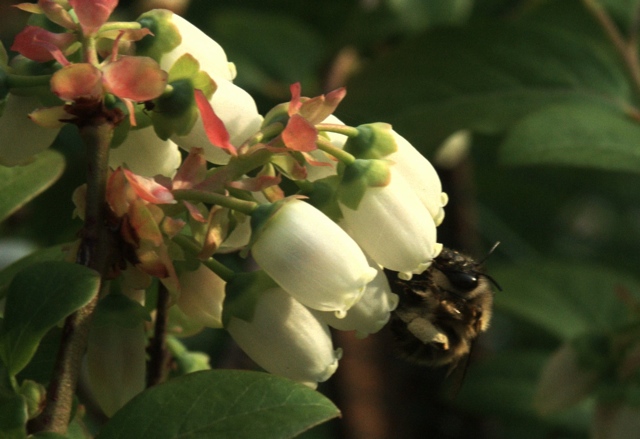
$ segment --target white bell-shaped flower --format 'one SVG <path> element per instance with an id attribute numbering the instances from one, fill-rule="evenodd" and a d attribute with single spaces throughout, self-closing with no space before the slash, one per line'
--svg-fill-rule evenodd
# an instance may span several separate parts
<path id="1" fill-rule="evenodd" d="M 185 53 L 189 53 L 195 57 L 200 63 L 201 69 L 213 76 L 219 76 L 224 79 L 230 81 L 234 79 L 236 75 L 235 65 L 228 61 L 225 51 L 220 45 L 201 30 L 177 14 L 173 14 L 172 21 L 179 29 L 182 39 L 181 44 L 172 51 L 164 55 L 160 62 L 162 69 L 166 65 L 169 67 L 179 58 Z"/>
<path id="2" fill-rule="evenodd" d="M 28 116 L 33 110 L 42 106 L 36 97 L 28 96 L 20 96 L 9 93 L 6 99 L 4 111 L 0 117 L 0 132 L 2 136 L 0 143 L 0 165 L 9 166 L 19 165 L 28 163 L 32 157 L 48 148 L 53 142 L 58 134 L 59 129 L 41 127 L 32 121 Z"/>
<path id="3" fill-rule="evenodd" d="M 363 252 L 348 234 L 316 208 L 299 199 L 290 199 L 272 207 L 263 223 L 253 229 L 256 236 L 251 249 L 253 258 L 263 270 L 285 290 L 302 303 L 311 308 L 323 311 L 333 311 L 342 316 L 358 301 L 364 292 L 366 286 L 377 274 L 377 270 L 369 265 Z"/>
<path id="4" fill-rule="evenodd" d="M 181 163 L 182 159 L 181 154 L 177 146 L 173 141 L 160 139 L 156 134 L 152 126 L 136 130 L 130 130 L 124 142 L 116 148 L 110 149 L 109 160 L 109 166 L 114 169 L 125 164 L 135 174 L 147 177 L 152 177 L 158 175 L 163 175 L 167 177 L 173 177 Z"/>
<path id="5" fill-rule="evenodd" d="M 442 249 L 442 245 L 436 242 L 436 226 L 432 217 L 427 209 L 422 203 L 407 181 L 390 165 L 390 178 L 386 185 L 382 185 L 367 187 L 356 209 L 339 202 L 343 217 L 343 226 L 368 255 L 380 265 L 391 270 L 399 272 L 399 276 L 406 279 L 427 269 Z"/>
<path id="6" fill-rule="evenodd" d="M 201 264 L 195 271 L 184 271 L 179 275 L 180 289 L 180 294 L 177 300 L 177 305 L 186 316 L 195 323 L 201 325 L 214 328 L 222 328 L 222 312 L 225 295 L 225 281 L 204 265 Z"/>
<path id="7" fill-rule="evenodd" d="M 234 340 L 254 361 L 268 372 L 301 382 L 313 388 L 320 382 L 327 380 L 337 369 L 341 351 L 333 348 L 328 326 L 317 318 L 311 311 L 280 288 L 272 288 L 262 293 L 257 300 L 251 322 L 232 315 L 226 328 Z"/>
<path id="8" fill-rule="evenodd" d="M 377 332 L 389 322 L 391 312 L 395 310 L 398 304 L 399 298 L 395 293 L 392 293 L 386 276 L 383 270 L 379 269 L 375 278 L 367 286 L 365 292 L 360 300 L 352 307 L 349 310 L 344 318 L 337 318 L 334 313 L 322 312 L 316 312 L 320 319 L 327 323 L 330 326 L 339 330 L 348 331 L 356 331 L 357 338 L 363 338 L 369 335 Z"/>
<path id="9" fill-rule="evenodd" d="M 220 77 L 210 75 L 215 82 L 217 87 L 212 97 L 209 101 L 216 114 L 223 122 L 230 136 L 230 143 L 237 147 L 259 130 L 263 119 L 258 112 L 256 104 L 252 97 L 244 90 L 231 82 Z M 199 117 L 189 134 L 182 136 L 174 135 L 170 138 L 183 149 L 189 151 L 194 147 L 203 148 L 206 160 L 215 164 L 227 164 L 231 156 L 219 147 L 211 144 L 207 137 L 201 117 Z"/>
<path id="10" fill-rule="evenodd" d="M 442 192 L 442 187 L 440 179 L 433 165 L 414 147 L 404 138 L 394 131 L 392 131 L 398 150 L 394 153 L 390 154 L 387 159 L 394 162 L 396 171 L 406 179 L 415 193 L 423 204 L 428 210 L 437 226 L 441 223 L 444 217 L 444 207 L 447 203 L 448 199 L 446 193 Z"/>

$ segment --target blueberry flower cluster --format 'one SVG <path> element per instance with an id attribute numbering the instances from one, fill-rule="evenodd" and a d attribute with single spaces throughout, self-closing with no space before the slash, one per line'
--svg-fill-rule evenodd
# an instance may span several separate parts
<path id="1" fill-rule="evenodd" d="M 406 279 L 427 269 L 442 247 L 437 241 L 436 227 L 442 222 L 447 199 L 433 166 L 407 141 L 384 122 L 348 127 L 332 114 L 346 94 L 344 88 L 313 98 L 302 97 L 299 84 L 291 85 L 291 99 L 261 116 L 251 95 L 233 83 L 237 72 L 221 46 L 183 18 L 166 10 L 151 10 L 130 23 L 107 22 L 118 1 L 40 1 L 18 7 L 42 15 L 62 29 L 56 33 L 31 25 L 18 35 L 12 48 L 21 54 L 10 61 L 0 56 L 0 69 L 9 80 L 0 85 L 4 108 L 0 121 L 0 163 L 7 166 L 23 165 L 50 145 L 64 123 L 83 125 L 88 108 L 102 110 L 114 127 L 111 142 L 106 200 L 120 250 L 112 264 L 113 277 L 121 280 L 110 294 L 123 294 L 134 302 L 144 303 L 147 292 L 159 282 L 169 291 L 173 332 L 193 333 L 193 327 L 225 328 L 241 348 L 263 369 L 314 386 L 333 375 L 342 353 L 332 345 L 330 327 L 364 337 L 383 328 L 399 300 L 390 290 L 383 269 L 393 270 Z M 111 368 L 112 345 L 89 345 L 89 381 L 106 413 L 111 414 L 130 397 L 101 396 L 113 391 L 99 381 L 124 380 L 124 375 L 144 378 L 144 355 L 130 355 L 127 367 Z M 144 350 L 143 325 L 131 324 L 114 332 Z M 77 216 L 84 217 L 86 188 L 78 188 L 74 196 Z M 243 269 L 221 265 L 220 254 L 236 255 Z M 34 87 L 27 81 L 36 64 L 39 76 L 48 79 Z"/>

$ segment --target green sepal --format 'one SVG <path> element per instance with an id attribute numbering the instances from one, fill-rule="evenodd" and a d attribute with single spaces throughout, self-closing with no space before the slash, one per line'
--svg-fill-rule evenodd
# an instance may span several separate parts
<path id="1" fill-rule="evenodd" d="M 277 283 L 272 279 L 262 270 L 251 272 L 239 273 L 230 281 L 226 284 L 222 318 L 224 327 L 227 327 L 232 316 L 250 322 L 253 318 L 256 304 L 259 297 L 267 290 L 273 288 L 278 287 Z"/>
<path id="2" fill-rule="evenodd" d="M 136 43 L 136 55 L 150 57 L 159 62 L 164 54 L 169 52 L 176 48 L 182 42 L 182 38 L 177 27 L 171 21 L 173 14 L 171 11 L 160 9 L 154 9 L 143 14 L 136 20 L 142 27 L 147 28 L 152 32 L 152 35 L 148 35 Z"/>
<path id="3" fill-rule="evenodd" d="M 176 61 L 169 71 L 168 81 L 171 91 L 164 94 L 154 101 L 154 107 L 151 117 L 157 135 L 164 140 L 168 139 L 172 134 L 187 135 L 191 130 L 199 115 L 194 96 L 194 89 L 200 89 L 209 100 L 217 88 L 215 83 L 206 72 L 200 70 L 200 64 L 191 54 L 185 54 Z"/>
<path id="4" fill-rule="evenodd" d="M 356 211 L 367 190 L 372 187 L 383 187 L 388 185 L 391 177 L 389 165 L 389 161 L 377 159 L 356 159 L 353 163 L 346 165 L 343 170 L 342 180 L 338 189 L 337 195 L 339 202 Z"/>
<path id="5" fill-rule="evenodd" d="M 182 375 L 203 370 L 207 370 L 211 369 L 209 356 L 206 353 L 189 351 L 185 345 L 177 338 L 173 336 L 168 336 L 166 341 L 167 343 L 167 347 L 175 362 L 178 369 L 178 374 Z"/>
<path id="6" fill-rule="evenodd" d="M 333 175 L 315 181 L 302 189 L 301 194 L 308 197 L 307 202 L 315 207 L 332 220 L 336 222 L 342 218 L 342 214 L 339 207 L 337 195 L 341 180 L 341 176 Z"/>
<path id="7" fill-rule="evenodd" d="M 397 151 L 397 143 L 392 131 L 392 126 L 387 123 L 378 122 L 376 123 L 364 124 L 357 127 L 358 135 L 354 137 L 349 137 L 344 146 L 344 150 L 359 159 L 381 159 Z"/>
<path id="8" fill-rule="evenodd" d="M 46 389 L 43 385 L 32 380 L 24 380 L 20 386 L 18 393 L 24 398 L 26 405 L 28 418 L 32 419 L 39 415 L 43 406 L 46 394 Z"/>
<path id="9" fill-rule="evenodd" d="M 251 234 L 250 241 L 246 248 L 245 253 L 251 248 L 253 244 L 258 238 L 262 230 L 271 218 L 276 215 L 277 211 L 281 208 L 285 200 L 277 202 L 266 204 L 260 204 L 251 214 L 251 218 L 250 222 L 251 226 Z"/>
<path id="10" fill-rule="evenodd" d="M 261 127 L 266 127 L 278 123 L 282 124 L 283 127 L 287 125 L 289 118 L 288 110 L 289 108 L 289 102 L 285 102 L 277 105 L 272 108 L 265 116 Z M 271 139 L 265 139 L 266 142 Z"/>

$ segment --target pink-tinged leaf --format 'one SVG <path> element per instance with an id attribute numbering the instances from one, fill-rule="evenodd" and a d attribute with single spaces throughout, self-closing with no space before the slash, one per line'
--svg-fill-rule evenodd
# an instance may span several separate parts
<path id="1" fill-rule="evenodd" d="M 256 192 L 261 191 L 269 187 L 280 184 L 281 178 L 278 174 L 278 176 L 261 175 L 256 177 L 250 178 L 244 178 L 240 180 L 229 183 L 228 187 L 244 190 L 252 192 Z"/>
<path id="2" fill-rule="evenodd" d="M 276 202 L 285 198 L 285 194 L 283 190 L 279 186 L 275 185 L 277 186 L 271 186 L 267 188 L 265 188 L 262 192 L 269 202 Z"/>
<path id="3" fill-rule="evenodd" d="M 290 90 L 292 97 L 288 108 L 288 112 L 289 116 L 298 113 L 301 105 L 301 84 L 298 82 L 290 85 Z"/>
<path id="4" fill-rule="evenodd" d="M 184 220 L 170 217 L 166 216 L 161 224 L 161 228 L 164 234 L 171 238 L 175 236 L 185 227 L 186 223 Z"/>
<path id="5" fill-rule="evenodd" d="M 282 140 L 288 148 L 297 151 L 303 151 L 308 152 L 316 149 L 316 142 L 318 134 L 316 128 L 300 115 L 294 113 L 290 118 L 285 128 L 282 133 Z"/>
<path id="6" fill-rule="evenodd" d="M 347 94 L 347 90 L 344 86 L 330 92 L 326 94 L 326 104 L 333 109 L 332 110 L 331 113 L 335 112 L 334 111 Z"/>
<path id="7" fill-rule="evenodd" d="M 104 80 L 104 84 L 108 91 L 121 98 L 139 102 L 151 100 L 159 96 L 165 91 L 168 74 L 160 68 L 157 62 L 148 57 L 124 56 L 119 59 L 104 66 L 103 68 Z"/>
<path id="8" fill-rule="evenodd" d="M 99 69 L 88 63 L 79 63 L 66 66 L 54 73 L 50 82 L 52 92 L 65 101 L 72 101 L 81 98 L 87 98 L 100 99 L 103 93 L 102 82 L 102 74 Z"/>
<path id="9" fill-rule="evenodd" d="M 176 202 L 171 192 L 165 187 L 157 183 L 152 179 L 136 175 L 132 172 L 126 169 L 122 169 L 126 178 L 131 185 L 137 196 L 146 201 L 153 204 L 175 204 Z"/>
<path id="10" fill-rule="evenodd" d="M 230 136 L 223 122 L 215 113 L 211 105 L 204 94 L 202 90 L 196 89 L 194 95 L 207 137 L 212 144 L 226 151 L 233 156 L 237 155 L 236 149 L 230 142 Z"/>
<path id="11" fill-rule="evenodd" d="M 156 247 L 160 246 L 163 242 L 163 237 L 152 211 L 148 208 L 156 206 L 146 204 L 143 200 L 137 199 L 132 202 L 129 209 L 128 214 L 130 225 L 135 231 L 137 236 L 141 242 L 146 241 L 152 244 Z"/>
<path id="12" fill-rule="evenodd" d="M 21 4 L 11 5 L 14 7 L 23 11 L 35 14 L 43 14 L 44 12 L 41 7 L 37 4 L 33 3 L 19 3 Z"/>
<path id="13" fill-rule="evenodd" d="M 67 29 L 74 30 L 78 27 L 69 13 L 60 3 L 59 1 L 53 0 L 38 0 L 38 5 L 49 20 Z"/>
<path id="14" fill-rule="evenodd" d="M 335 166 L 335 163 L 321 161 L 317 160 L 310 154 L 303 152 L 302 153 L 303 157 L 304 157 L 306 162 L 312 166 L 331 167 Z M 328 156 L 332 161 L 337 162 L 336 158 L 332 156 Z"/>
<path id="15" fill-rule="evenodd" d="M 229 223 L 229 217 L 228 219 L 229 210 L 224 208 L 214 207 L 210 211 L 207 223 L 207 230 L 204 239 L 203 247 L 198 254 L 198 258 L 202 259 L 206 259 L 210 257 L 214 254 L 226 237 L 228 233 Z"/>
<path id="16" fill-rule="evenodd" d="M 225 187 L 228 181 L 233 178 L 234 173 L 225 171 L 229 168 L 223 167 L 221 170 L 209 176 L 204 180 L 193 187 L 193 189 L 208 192 L 222 193 L 225 191 Z"/>
<path id="17" fill-rule="evenodd" d="M 119 43 L 123 35 L 123 31 L 118 31 L 118 32 L 115 39 L 113 44 L 112 45 L 110 58 L 110 63 L 115 63 L 118 59 Z"/>
<path id="18" fill-rule="evenodd" d="M 167 246 L 163 244 L 156 251 L 160 259 L 166 267 L 166 276 L 160 278 L 162 283 L 168 290 L 171 296 L 171 300 L 176 300 L 180 290 L 180 286 L 178 277 L 167 247 Z"/>
<path id="19" fill-rule="evenodd" d="M 278 168 L 280 172 L 287 176 L 289 178 L 295 180 L 303 180 L 307 178 L 307 170 L 306 168 L 299 158 L 292 154 L 275 155 L 272 159 L 272 164 Z"/>
<path id="20" fill-rule="evenodd" d="M 187 201 L 183 201 L 184 204 L 188 211 L 190 215 L 195 221 L 203 223 L 206 222 L 205 218 L 197 207 L 191 203 Z"/>
<path id="21" fill-rule="evenodd" d="M 120 40 L 130 42 L 134 41 L 138 41 L 148 35 L 153 35 L 150 29 L 146 28 L 142 28 L 140 29 L 117 29 L 106 31 L 100 32 L 100 38 L 104 38 L 112 40 L 116 40 L 120 35 Z"/>
<path id="22" fill-rule="evenodd" d="M 299 110 L 299 114 L 309 121 L 313 125 L 320 123 L 326 119 L 329 115 L 333 114 L 341 101 L 346 95 L 346 88 L 342 87 L 331 92 L 326 95 L 321 95 L 307 100 L 303 102 Z"/>
<path id="23" fill-rule="evenodd" d="M 54 107 L 40 108 L 29 113 L 28 117 L 35 123 L 40 126 L 45 128 L 58 129 L 63 127 L 65 123 L 64 121 L 70 120 L 73 116 L 66 112 L 64 106 L 56 106 Z"/>
<path id="24" fill-rule="evenodd" d="M 135 193 L 132 187 L 128 182 L 122 168 L 119 168 L 112 172 L 107 181 L 106 196 L 107 203 L 116 216 L 121 219 L 128 211 L 130 203 L 135 199 Z"/>
<path id="25" fill-rule="evenodd" d="M 75 36 L 71 33 L 54 33 L 36 26 L 26 26 L 15 38 L 11 49 L 34 61 L 41 62 L 45 62 L 55 59 L 51 51 L 63 51 L 76 40 Z"/>
<path id="26" fill-rule="evenodd" d="M 167 277 L 169 274 L 167 267 L 158 254 L 155 248 L 142 248 L 135 252 L 138 259 L 137 268 L 150 275 L 161 279 Z"/>
<path id="27" fill-rule="evenodd" d="M 206 177 L 206 170 L 207 172 L 206 162 L 202 148 L 192 148 L 187 157 L 183 162 L 177 172 L 173 180 L 172 187 L 174 189 L 188 189 L 203 181 Z"/>
<path id="28" fill-rule="evenodd" d="M 125 105 L 129 114 L 129 121 L 131 126 L 133 127 L 137 126 L 137 124 L 135 116 L 135 108 L 133 102 L 129 99 L 122 98 L 122 101 Z"/>
<path id="29" fill-rule="evenodd" d="M 92 35 L 96 33 L 102 25 L 106 22 L 118 3 L 118 0 L 69 0 L 69 4 L 72 6 L 85 35 Z"/>

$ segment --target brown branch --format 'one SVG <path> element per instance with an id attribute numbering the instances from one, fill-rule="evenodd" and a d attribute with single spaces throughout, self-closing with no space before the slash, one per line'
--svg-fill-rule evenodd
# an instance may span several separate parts
<path id="1" fill-rule="evenodd" d="M 169 292 L 164 285 L 160 283 L 158 289 L 154 335 L 150 343 L 148 351 L 150 356 L 148 364 L 147 387 L 153 386 L 162 382 L 166 379 L 167 371 L 167 361 L 168 357 L 166 345 L 166 337 L 168 313 Z"/>
<path id="2" fill-rule="evenodd" d="M 109 265 L 110 252 L 106 205 L 106 187 L 108 168 L 108 153 L 114 127 L 114 123 L 105 117 L 101 117 L 99 112 L 91 112 L 83 109 L 93 119 L 84 119 L 84 124 L 79 126 L 81 135 L 87 148 L 88 161 L 87 170 L 87 190 L 84 227 L 81 232 L 81 241 L 77 255 L 76 262 L 98 271 L 102 280 L 100 290 L 105 290 L 105 278 Z M 28 424 L 30 433 L 44 431 L 65 434 L 69 423 L 83 355 L 86 350 L 91 319 L 98 301 L 98 293 L 89 303 L 66 319 L 54 370 L 46 397 L 46 405 L 41 415 Z"/>
<path id="3" fill-rule="evenodd" d="M 627 70 L 633 85 L 637 93 L 640 94 L 640 61 L 638 57 L 636 45 L 635 31 L 632 29 L 631 37 L 627 40 L 622 34 L 613 20 L 601 5 L 595 0 L 581 0 L 588 11 L 600 25 L 622 60 Z"/>

